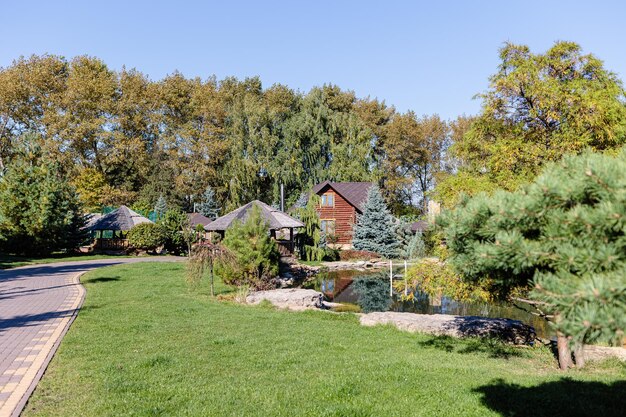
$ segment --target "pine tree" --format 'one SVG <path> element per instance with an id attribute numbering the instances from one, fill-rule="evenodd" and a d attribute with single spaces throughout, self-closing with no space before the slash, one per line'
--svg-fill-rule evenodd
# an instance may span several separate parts
<path id="1" fill-rule="evenodd" d="M 223 280 L 228 285 L 247 285 L 255 289 L 265 289 L 271 287 L 271 280 L 277 275 L 280 255 L 275 241 L 270 237 L 268 224 L 262 219 L 260 209 L 254 204 L 244 224 L 236 220 L 227 231 L 222 244 L 234 254 L 236 261 L 231 265 L 221 265 L 218 274 Z"/>
<path id="2" fill-rule="evenodd" d="M 164 216 L 167 210 L 167 203 L 163 194 L 160 194 L 160 195 L 155 205 L 154 210 L 156 215 L 156 219 L 159 220 Z"/>
<path id="3" fill-rule="evenodd" d="M 196 206 L 198 212 L 212 220 L 215 220 L 219 215 L 220 209 L 215 196 L 215 192 L 211 186 L 207 186 L 207 187 L 202 197 L 202 202 Z"/>
<path id="4" fill-rule="evenodd" d="M 374 185 L 368 191 L 367 198 L 362 215 L 358 216 L 354 231 L 353 243 L 353 247 L 358 250 L 364 250 L 376 252 L 385 257 L 392 258 L 397 257 L 400 245 L 396 233 L 396 227 L 394 220 L 389 211 L 378 186 Z"/>
<path id="5" fill-rule="evenodd" d="M 530 185 L 515 192 L 499 191 L 490 197 L 483 195 L 464 200 L 455 211 L 444 214 L 439 221 L 446 231 L 446 241 L 450 249 L 452 265 L 470 282 L 489 287 L 494 295 L 509 300 L 521 294 L 546 315 L 557 333 L 561 368 L 569 367 L 571 359 L 570 348 L 580 348 L 583 343 L 602 342 L 621 344 L 626 328 L 626 210 L 626 148 L 618 157 L 589 153 L 577 157 L 571 156 L 551 165 Z M 576 356 L 577 365 L 582 366 L 584 360 L 580 350 Z"/>
<path id="6" fill-rule="evenodd" d="M 22 138 L 22 144 L 7 167 L 6 173 L 0 177 L 0 244 L 5 252 L 27 255 L 45 255 L 57 251 L 67 251 L 77 248 L 87 237 L 83 228 L 85 221 L 78 196 L 74 188 L 70 185 L 56 161 L 49 160 L 39 146 L 37 137 L 27 136 Z"/>

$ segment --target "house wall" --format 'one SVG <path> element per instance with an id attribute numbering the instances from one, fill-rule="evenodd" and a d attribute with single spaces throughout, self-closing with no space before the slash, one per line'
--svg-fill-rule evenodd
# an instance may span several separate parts
<path id="1" fill-rule="evenodd" d="M 320 196 L 324 194 L 334 194 L 334 207 L 318 207 L 317 210 L 321 220 L 335 220 L 335 225 L 337 241 L 337 244 L 346 247 L 351 246 L 353 231 L 353 226 L 356 220 L 356 209 L 352 205 L 333 190 L 330 186 L 326 186 L 316 194 Z"/>

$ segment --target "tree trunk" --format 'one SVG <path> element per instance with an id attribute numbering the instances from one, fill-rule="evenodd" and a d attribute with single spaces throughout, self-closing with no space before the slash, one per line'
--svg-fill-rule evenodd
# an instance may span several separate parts
<path id="1" fill-rule="evenodd" d="M 571 357 L 571 352 L 569 348 L 568 340 L 566 336 L 559 332 L 557 332 L 557 344 L 558 358 L 559 366 L 561 370 L 566 370 L 573 365 Z"/>
<path id="2" fill-rule="evenodd" d="M 585 366 L 584 347 L 583 343 L 579 342 L 580 343 L 576 343 L 574 351 L 575 363 L 577 368 L 582 368 Z"/>
<path id="3" fill-rule="evenodd" d="M 210 269 L 210 293 L 211 297 L 214 297 L 214 281 L 213 268 L 211 264 Z"/>

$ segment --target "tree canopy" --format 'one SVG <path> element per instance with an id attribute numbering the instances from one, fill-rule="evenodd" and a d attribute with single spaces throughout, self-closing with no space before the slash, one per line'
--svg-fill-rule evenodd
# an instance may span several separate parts
<path id="1" fill-rule="evenodd" d="M 458 165 L 458 174 L 440 182 L 439 194 L 450 206 L 456 203 L 459 192 L 474 194 L 481 191 L 492 191 L 500 187 L 511 190 L 531 181 L 548 162 L 559 160 L 566 153 L 578 154 L 585 150 L 604 151 L 617 149 L 626 142 L 626 95 L 622 83 L 615 74 L 607 70 L 598 58 L 590 54 L 583 54 L 581 47 L 573 42 L 557 42 L 543 54 L 532 53 L 528 46 L 508 43 L 500 50 L 500 64 L 497 72 L 490 77 L 489 89 L 476 97 L 482 100 L 482 109 L 479 115 L 472 119 L 469 126 L 458 126 L 464 133 L 456 135 L 452 151 Z"/>

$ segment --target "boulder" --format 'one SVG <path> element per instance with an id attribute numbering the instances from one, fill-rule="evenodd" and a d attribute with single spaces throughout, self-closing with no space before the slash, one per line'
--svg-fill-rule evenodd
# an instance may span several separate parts
<path id="1" fill-rule="evenodd" d="M 440 314 L 429 315 L 423 314 L 392 312 L 375 312 L 361 315 L 360 319 L 361 325 L 370 326 L 382 324 L 390 324 L 402 330 L 413 332 L 419 332 L 456 337 L 487 337 L 496 338 L 508 343 L 517 344 L 532 344 L 536 336 L 534 328 L 516 320 L 500 318 L 490 318 L 471 316 L 459 316 Z"/>
<path id="2" fill-rule="evenodd" d="M 287 308 L 297 310 L 312 308 L 319 308 L 322 306 L 323 294 L 311 289 L 275 289 L 277 290 L 272 290 L 253 292 L 246 297 L 246 302 L 249 304 L 257 304 L 264 300 L 268 301 L 277 307 L 282 308 Z"/>

